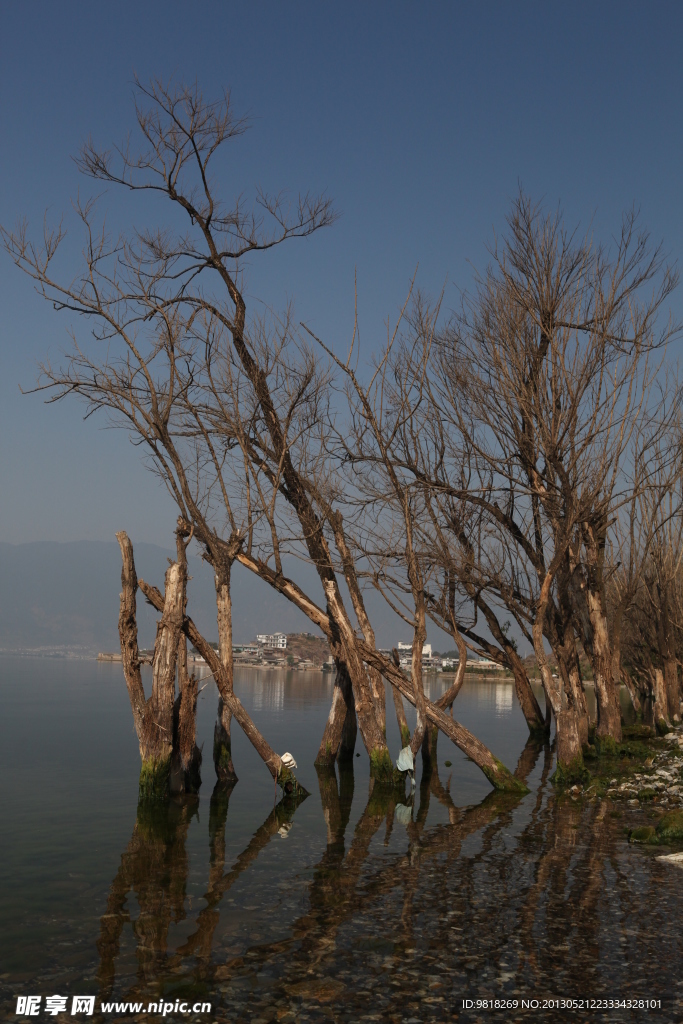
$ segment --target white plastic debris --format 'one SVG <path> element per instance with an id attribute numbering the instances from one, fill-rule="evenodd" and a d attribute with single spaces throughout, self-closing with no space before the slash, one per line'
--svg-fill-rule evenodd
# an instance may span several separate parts
<path id="1" fill-rule="evenodd" d="M 294 758 L 289 752 L 285 752 L 280 759 L 283 766 L 289 769 L 297 768 L 297 763 Z"/>
<path id="2" fill-rule="evenodd" d="M 406 826 L 410 824 L 412 819 L 412 808 L 403 804 L 397 804 L 394 811 L 395 820 L 401 825 Z"/>
<path id="3" fill-rule="evenodd" d="M 412 772 L 414 769 L 414 763 L 413 754 L 410 746 L 407 746 L 402 749 L 396 762 L 397 769 L 402 772 L 408 771 Z"/>
<path id="4" fill-rule="evenodd" d="M 284 822 L 278 830 L 278 834 L 282 839 L 287 838 L 288 834 L 292 827 L 293 822 Z"/>

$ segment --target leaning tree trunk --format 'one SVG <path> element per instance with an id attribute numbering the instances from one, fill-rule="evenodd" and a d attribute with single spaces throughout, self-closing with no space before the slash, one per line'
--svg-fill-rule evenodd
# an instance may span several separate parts
<path id="1" fill-rule="evenodd" d="M 506 651 L 507 658 L 513 673 L 516 694 L 530 733 L 534 735 L 547 733 L 549 723 L 545 721 L 536 697 L 531 686 L 528 674 L 520 657 L 514 650 Z"/>
<path id="2" fill-rule="evenodd" d="M 465 642 L 453 619 L 451 623 L 451 631 L 457 645 L 459 657 L 457 670 L 453 683 L 435 703 L 437 707 L 446 711 L 451 711 L 455 699 L 460 691 L 464 681 L 468 656 Z M 439 727 L 430 723 L 426 730 L 422 748 L 423 764 L 431 766 L 436 764 Z"/>
<path id="3" fill-rule="evenodd" d="M 226 565 L 214 577 L 215 582 L 219 647 L 219 654 L 225 673 L 225 686 L 233 693 L 234 674 L 232 624 L 230 565 Z M 232 759 L 231 740 L 231 724 L 232 714 L 230 708 L 221 695 L 219 699 L 217 719 L 214 730 L 213 757 L 217 778 L 223 783 L 231 786 L 238 782 Z"/>
<path id="4" fill-rule="evenodd" d="M 425 708 L 428 721 L 434 724 L 471 760 L 476 764 L 495 788 L 502 791 L 523 792 L 527 790 L 492 753 L 488 748 L 462 725 L 447 715 L 443 709 L 425 699 Z M 393 686 L 411 703 L 415 704 L 415 696 L 412 684 L 400 669 L 378 652 L 360 643 L 364 658 L 381 672 L 389 683 Z"/>
<path id="5" fill-rule="evenodd" d="M 526 787 L 516 779 L 512 775 L 477 738 L 430 701 L 426 701 L 427 718 L 438 726 L 482 771 L 496 789 L 526 792 Z M 268 569 L 242 553 L 238 553 L 237 560 L 252 572 L 262 578 L 291 601 L 318 626 L 327 637 L 331 647 L 335 643 L 332 624 L 328 615 L 308 598 L 293 581 Z M 359 656 L 371 667 L 377 668 L 388 682 L 411 703 L 415 700 L 412 688 L 401 671 L 382 654 L 359 639 L 357 645 Z M 140 586 L 153 602 L 161 600 L 159 593 L 141 581 Z M 199 635 L 196 630 L 188 636 Z"/>

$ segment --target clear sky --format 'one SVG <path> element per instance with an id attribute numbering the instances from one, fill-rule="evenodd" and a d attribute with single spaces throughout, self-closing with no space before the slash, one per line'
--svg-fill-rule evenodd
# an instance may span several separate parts
<path id="1" fill-rule="evenodd" d="M 596 237 L 607 239 L 619 226 L 621 211 L 635 203 L 655 237 L 663 239 L 674 259 L 683 255 L 682 182 L 683 8 L 680 3 L 381 3 L 200 3 L 5 3 L 0 6 L 0 223 L 11 228 L 22 215 L 39 230 L 45 209 L 56 220 L 65 209 L 72 256 L 78 254 L 78 239 L 68 201 L 84 186 L 70 158 L 90 131 L 101 145 L 121 140 L 132 122 L 132 74 L 197 79 L 208 96 L 230 87 L 236 111 L 252 114 L 253 128 L 237 148 L 225 190 L 249 192 L 254 187 L 328 190 L 342 216 L 332 229 L 261 259 L 248 280 L 249 291 L 277 307 L 292 297 L 299 315 L 336 346 L 344 346 L 352 323 L 354 270 L 358 274 L 361 326 L 366 352 L 400 305 L 417 264 L 420 287 L 434 294 L 445 285 L 447 306 L 486 262 L 485 244 L 503 227 L 506 210 L 520 183 L 534 197 L 562 205 L 570 221 L 592 222 Z M 0 520 L 3 541 L 109 539 L 122 527 L 134 538 L 168 545 L 175 512 L 124 435 L 83 419 L 78 403 L 49 407 L 18 392 L 35 381 L 37 360 L 65 348 L 68 320 L 47 308 L 4 255 L 0 275 Z"/>

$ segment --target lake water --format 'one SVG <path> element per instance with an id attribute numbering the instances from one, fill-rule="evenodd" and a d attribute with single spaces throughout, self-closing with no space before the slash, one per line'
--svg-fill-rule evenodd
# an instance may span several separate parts
<path id="1" fill-rule="evenodd" d="M 0 841 L 0 1009 L 14 1021 L 17 996 L 42 995 L 40 1020 L 67 1020 L 73 995 L 94 994 L 96 1019 L 155 1020 L 155 1013 L 101 1012 L 101 1001 L 212 1003 L 211 1014 L 167 1014 L 166 1019 L 193 1021 L 514 1021 L 683 1019 L 683 872 L 626 843 L 627 827 L 645 820 L 646 812 L 556 797 L 549 780 L 554 767 L 552 748 L 526 749 L 527 731 L 510 682 L 465 682 L 454 711 L 513 771 L 521 763 L 531 792 L 522 799 L 494 795 L 481 773 L 441 735 L 436 772 L 418 781 L 414 801 L 370 790 L 367 757 L 359 739 L 352 770 L 319 779 L 313 764 L 330 703 L 332 679 L 320 673 L 239 671 L 235 689 L 274 749 L 295 755 L 298 777 L 311 795 L 296 807 L 275 806 L 273 781 L 235 724 L 232 750 L 239 782 L 228 797 L 216 790 L 211 751 L 217 695 L 210 679 L 199 699 L 198 733 L 205 755 L 200 798 L 137 817 L 138 750 L 120 664 L 0 658 L 0 761 L 3 783 Z M 543 999 L 662 999 L 662 1008 L 648 1011 L 623 1007 L 591 1012 L 543 1008 Z M 68 1012 L 58 1017 L 44 1015 L 45 996 L 68 996 Z M 400 746 L 391 703 L 387 712 L 389 747 L 396 757 Z M 518 1008 L 480 1009 L 476 1000 L 517 1000 Z M 447 681 L 438 676 L 429 686 L 434 699 Z M 521 999 L 540 1000 L 540 1008 L 522 1010 Z"/>

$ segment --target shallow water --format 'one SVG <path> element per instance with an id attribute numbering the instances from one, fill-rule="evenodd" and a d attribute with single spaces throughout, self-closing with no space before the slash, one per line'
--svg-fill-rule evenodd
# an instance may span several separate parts
<path id="1" fill-rule="evenodd" d="M 454 711 L 510 768 L 524 770 L 531 792 L 522 799 L 496 796 L 476 767 L 443 737 L 439 739 L 437 771 L 419 780 L 414 800 L 370 791 L 367 758 L 359 740 L 352 769 L 319 779 L 313 763 L 329 706 L 332 679 L 319 673 L 239 671 L 235 689 L 275 749 L 295 754 L 299 778 L 311 795 L 296 807 L 276 804 L 272 780 L 235 725 L 232 750 L 240 781 L 228 796 L 214 788 L 211 746 L 217 695 L 210 680 L 200 696 L 198 730 L 206 754 L 200 798 L 137 815 L 138 749 L 119 664 L 0 658 L 0 759 L 4 781 L 0 863 L 0 1006 L 15 1021 L 16 997 L 29 994 L 69 996 L 91 993 L 99 1000 L 212 1002 L 211 1015 L 168 1015 L 166 1019 L 243 1021 L 585 1020 L 681 1020 L 682 871 L 628 845 L 624 833 L 648 812 L 555 798 L 550 781 L 553 751 L 525 746 L 527 729 L 509 681 L 466 682 Z M 542 1007 L 546 999 L 662 999 L 662 1010 L 568 1011 Z M 387 717 L 390 750 L 398 754 L 398 735 L 391 705 Z M 478 1009 L 477 999 L 518 1001 L 504 1010 Z M 433 700 L 447 681 L 438 676 L 429 683 Z M 542 1001 L 539 1008 L 521 1010 L 521 999 Z M 102 1020 L 133 1019 L 114 1011 Z"/>

